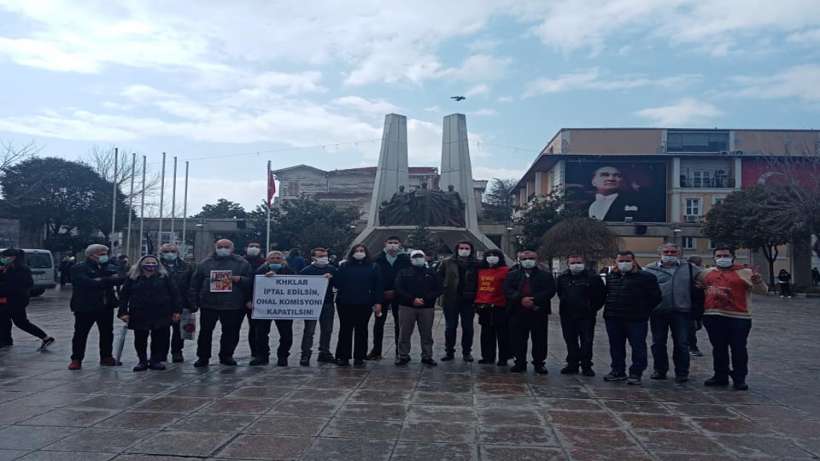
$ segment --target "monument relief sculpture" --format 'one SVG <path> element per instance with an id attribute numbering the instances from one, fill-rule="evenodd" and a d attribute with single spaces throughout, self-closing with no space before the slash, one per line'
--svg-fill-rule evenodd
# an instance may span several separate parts
<path id="1" fill-rule="evenodd" d="M 453 186 L 449 186 L 447 192 L 439 190 L 428 190 L 426 182 L 418 189 L 406 193 L 404 187 L 400 187 L 398 192 L 393 195 L 390 201 L 382 202 L 379 213 L 379 221 L 382 226 L 416 226 L 420 225 L 430 227 L 465 227 L 465 205 L 459 194 L 455 192 Z"/>

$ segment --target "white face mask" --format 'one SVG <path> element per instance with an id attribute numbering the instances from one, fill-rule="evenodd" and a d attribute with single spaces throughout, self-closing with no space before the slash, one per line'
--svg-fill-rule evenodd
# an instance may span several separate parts
<path id="1" fill-rule="evenodd" d="M 319 258 L 315 258 L 315 263 L 316 265 L 321 267 L 326 266 L 329 264 L 329 258 L 327 257 L 317 257 Z"/>
<path id="2" fill-rule="evenodd" d="M 169 253 L 162 253 L 161 257 L 165 260 L 171 262 L 175 261 L 177 258 L 177 253 L 171 252 L 167 252 Z"/>
<path id="3" fill-rule="evenodd" d="M 498 264 L 500 260 L 501 259 L 497 256 L 487 256 L 486 259 L 487 263 L 491 266 L 494 266 Z"/>
<path id="4" fill-rule="evenodd" d="M 623 272 L 630 272 L 633 268 L 633 262 L 629 261 L 625 261 L 627 262 L 617 262 L 617 266 L 620 271 Z"/>
<path id="5" fill-rule="evenodd" d="M 99 257 L 98 255 L 98 260 L 99 264 L 105 264 L 109 262 L 109 256 L 107 255 L 100 255 Z"/>
<path id="6" fill-rule="evenodd" d="M 464 258 L 469 257 L 471 253 L 472 252 L 468 249 L 459 249 L 458 252 L 458 256 Z"/>
<path id="7" fill-rule="evenodd" d="M 248 247 L 246 250 L 246 255 L 254 257 L 259 255 L 261 250 L 257 247 Z"/>
<path id="8" fill-rule="evenodd" d="M 728 268 L 733 266 L 734 262 L 733 263 L 733 258 L 729 257 L 722 257 L 720 258 L 715 258 L 715 262 L 718 267 L 723 268 Z"/>
<path id="9" fill-rule="evenodd" d="M 661 258 L 661 262 L 667 264 L 673 264 L 678 262 L 678 258 L 677 256 L 667 255 L 662 255 Z"/>
<path id="10" fill-rule="evenodd" d="M 421 257 L 417 257 L 411 259 L 412 264 L 417 267 L 422 267 L 426 266 L 426 262 L 425 258 Z"/>
<path id="11" fill-rule="evenodd" d="M 354 252 L 352 256 L 353 256 L 353 258 L 357 260 L 361 260 L 365 259 L 366 255 L 366 253 L 364 252 Z"/>
<path id="12" fill-rule="evenodd" d="M 577 274 L 585 270 L 585 265 L 582 263 L 575 263 L 573 264 L 569 264 L 569 268 L 572 273 Z"/>
<path id="13" fill-rule="evenodd" d="M 536 261 L 534 260 L 529 259 L 525 260 L 521 260 L 520 263 L 521 267 L 525 269 L 531 269 L 535 267 L 536 267 Z"/>
<path id="14" fill-rule="evenodd" d="M 215 252 L 217 256 L 222 257 L 226 257 L 230 255 L 231 253 L 231 249 L 227 248 L 217 248 Z"/>

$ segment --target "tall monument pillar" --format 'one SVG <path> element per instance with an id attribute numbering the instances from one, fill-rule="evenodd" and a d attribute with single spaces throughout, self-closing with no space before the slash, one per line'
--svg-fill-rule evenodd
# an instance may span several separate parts
<path id="1" fill-rule="evenodd" d="M 442 190 L 448 190 L 450 185 L 454 186 L 454 190 L 459 193 L 465 204 L 465 221 L 467 228 L 478 229 L 477 208 L 473 186 L 473 180 L 466 123 L 466 118 L 464 114 L 451 114 L 444 117 L 443 124 L 441 167 L 439 185 Z"/>
<path id="2" fill-rule="evenodd" d="M 367 227 L 370 228 L 379 226 L 379 208 L 382 202 L 389 201 L 402 185 L 408 189 L 409 183 L 407 133 L 407 121 L 405 116 L 391 113 L 386 115 L 385 119 L 380 152 L 375 180 L 368 217 Z"/>

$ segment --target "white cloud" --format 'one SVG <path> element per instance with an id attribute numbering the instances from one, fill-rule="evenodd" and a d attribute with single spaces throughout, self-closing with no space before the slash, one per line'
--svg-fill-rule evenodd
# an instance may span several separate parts
<path id="1" fill-rule="evenodd" d="M 490 92 L 490 88 L 487 84 L 478 84 L 473 86 L 466 91 L 464 95 L 468 97 L 487 94 Z"/>
<path id="2" fill-rule="evenodd" d="M 513 101 L 514 99 L 514 98 L 507 96 L 503 96 L 498 98 L 497 97 L 497 101 L 501 103 L 508 103 Z"/>
<path id="3" fill-rule="evenodd" d="M 781 72 L 777 72 L 765 77 L 751 76 L 744 76 L 734 77 L 733 80 L 739 88 L 734 94 L 741 97 L 770 99 L 781 98 L 792 98 L 814 103 L 820 102 L 820 65 L 812 64 L 792 67 Z"/>
<path id="4" fill-rule="evenodd" d="M 480 166 L 473 166 L 473 177 L 476 179 L 491 179 L 495 178 L 504 179 L 518 179 L 522 177 L 526 170 L 526 168 L 515 169 L 513 168 L 500 168 L 496 167 L 479 165 Z"/>
<path id="5" fill-rule="evenodd" d="M 434 106 L 427 107 L 423 109 L 424 111 L 431 112 L 440 112 L 440 108 L 438 105 L 434 105 Z"/>
<path id="6" fill-rule="evenodd" d="M 697 100 L 692 98 L 685 98 L 672 105 L 648 108 L 637 111 L 636 115 L 649 120 L 653 124 L 659 126 L 673 127 L 684 126 L 700 123 L 705 123 L 721 116 L 722 112 L 715 106 L 709 102 Z"/>
<path id="7" fill-rule="evenodd" d="M 503 57 L 499 57 L 487 54 L 475 54 L 465 59 L 460 67 L 443 70 L 440 75 L 445 77 L 468 81 L 489 81 L 498 79 L 504 76 L 508 67 L 512 62 L 512 58 Z"/>
<path id="8" fill-rule="evenodd" d="M 788 42 L 795 43 L 810 46 L 815 46 L 820 43 L 820 28 L 814 28 L 792 33 L 787 38 Z"/>
<path id="9" fill-rule="evenodd" d="M 700 80 L 702 76 L 694 74 L 688 74 L 669 77 L 653 78 L 638 75 L 632 76 L 605 76 L 598 68 L 596 68 L 561 75 L 555 78 L 542 78 L 528 83 L 523 97 L 530 97 L 545 94 L 582 90 L 607 91 L 627 90 L 646 87 L 681 88 Z"/>
<path id="10" fill-rule="evenodd" d="M 337 105 L 354 109 L 361 112 L 378 114 L 397 113 L 401 110 L 396 106 L 382 99 L 372 100 L 356 96 L 344 96 L 333 100 L 333 103 Z"/>
<path id="11" fill-rule="evenodd" d="M 477 110 L 469 112 L 469 115 L 476 116 L 492 116 L 497 115 L 497 111 L 493 109 L 489 108 L 482 108 Z"/>

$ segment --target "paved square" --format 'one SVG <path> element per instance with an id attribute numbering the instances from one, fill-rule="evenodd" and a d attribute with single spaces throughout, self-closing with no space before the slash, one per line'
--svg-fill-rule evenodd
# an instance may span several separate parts
<path id="1" fill-rule="evenodd" d="M 750 392 L 704 389 L 702 382 L 711 372 L 710 348 L 704 331 L 699 333 L 699 343 L 708 356 L 693 359 L 691 382 L 683 386 L 645 379 L 643 387 L 604 383 L 601 378 L 608 370 L 607 338 L 600 322 L 596 333 L 595 378 L 560 376 L 565 351 L 557 315 L 550 319 L 550 376 L 513 375 L 493 365 L 465 364 L 458 359 L 429 370 L 419 365 L 417 337 L 414 341 L 414 362 L 404 369 L 393 367 L 392 320 L 387 320 L 385 361 L 369 362 L 366 369 L 340 369 L 332 365 L 298 367 L 298 348 L 302 324 L 296 321 L 296 339 L 290 368 L 249 368 L 245 331 L 237 355 L 239 368 L 212 366 L 206 371 L 193 369 L 194 342 L 186 342 L 186 363 L 163 372 L 132 373 L 135 358 L 129 337 L 123 368 L 101 369 L 96 363 L 96 333 L 92 333 L 83 371 L 67 371 L 72 321 L 67 304 L 68 293 L 55 291 L 33 300 L 29 310 L 30 318 L 58 339 L 50 353 L 36 353 L 37 341 L 15 329 L 15 347 L 0 352 L 0 460 L 129 460 L 149 461 L 194 459 L 247 460 L 257 459 L 330 460 L 430 460 L 667 459 L 819 459 L 820 451 L 820 300 L 803 298 L 784 301 L 774 297 L 755 297 L 750 350 Z M 436 356 L 442 355 L 443 323 L 439 315 L 435 326 Z"/>

